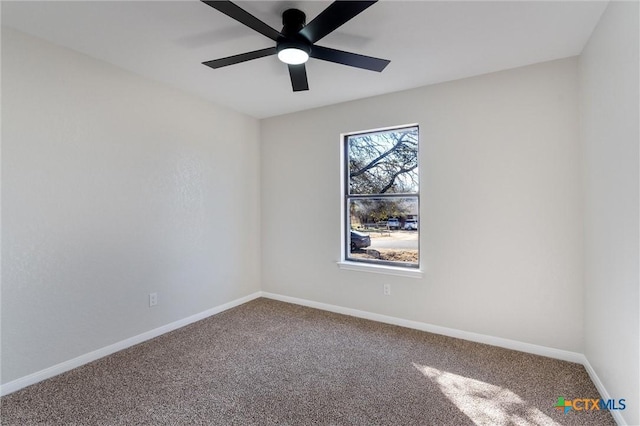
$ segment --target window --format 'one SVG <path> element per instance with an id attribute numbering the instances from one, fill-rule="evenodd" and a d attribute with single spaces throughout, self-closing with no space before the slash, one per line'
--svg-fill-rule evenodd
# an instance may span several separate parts
<path id="1" fill-rule="evenodd" d="M 419 163 L 418 158 L 419 130 L 417 125 L 343 135 L 343 176 L 344 260 L 371 264 L 415 268 L 419 267 Z"/>

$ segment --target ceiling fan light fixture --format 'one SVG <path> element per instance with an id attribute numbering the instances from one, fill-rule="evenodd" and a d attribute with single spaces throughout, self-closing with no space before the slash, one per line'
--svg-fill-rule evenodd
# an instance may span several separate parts
<path id="1" fill-rule="evenodd" d="M 294 47 L 289 47 L 278 51 L 278 59 L 284 63 L 291 65 L 297 65 L 304 64 L 309 58 L 309 54 L 304 50 Z"/>

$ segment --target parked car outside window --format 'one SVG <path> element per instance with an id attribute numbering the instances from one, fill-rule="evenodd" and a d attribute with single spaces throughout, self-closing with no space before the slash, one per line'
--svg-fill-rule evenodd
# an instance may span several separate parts
<path id="1" fill-rule="evenodd" d="M 351 243 L 351 249 L 352 251 L 370 246 L 371 242 L 370 237 L 368 234 L 352 230 L 350 235 Z"/>
<path id="2" fill-rule="evenodd" d="M 392 218 L 388 220 L 387 225 L 388 229 L 399 229 L 400 227 L 400 223 L 398 219 L 396 218 Z"/>
<path id="3" fill-rule="evenodd" d="M 404 228 L 406 230 L 416 230 L 418 229 L 418 225 L 417 220 L 413 219 L 407 219 L 405 223 Z"/>

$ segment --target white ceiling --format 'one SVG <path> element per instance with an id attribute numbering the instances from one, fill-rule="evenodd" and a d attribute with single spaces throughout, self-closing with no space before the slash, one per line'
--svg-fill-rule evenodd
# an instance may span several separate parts
<path id="1" fill-rule="evenodd" d="M 93 1 L 1 2 L 2 25 L 14 28 L 86 54 L 152 79 L 164 82 L 214 102 L 258 118 L 262 118 L 531 64 L 579 54 L 608 3 L 589 1 L 497 1 L 380 1 L 320 41 L 319 45 L 392 60 L 382 74 L 312 59 L 306 64 L 310 91 L 292 93 L 287 67 L 272 56 L 216 70 L 200 64 L 204 61 L 273 46 L 274 42 L 197 0 L 178 1 Z M 243 8 L 276 29 L 281 30 L 281 12 L 293 6 L 305 11 L 309 23 L 330 1 L 280 1 L 236 2 Z"/>

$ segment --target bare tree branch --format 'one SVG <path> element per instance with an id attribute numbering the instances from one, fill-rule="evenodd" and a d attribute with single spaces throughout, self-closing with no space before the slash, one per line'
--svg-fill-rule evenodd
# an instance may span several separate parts
<path id="1" fill-rule="evenodd" d="M 418 177 L 417 173 L 418 163 L 418 133 L 417 128 L 409 128 L 400 130 L 352 136 L 348 140 L 349 178 L 349 193 L 354 194 L 371 194 L 391 192 L 396 193 L 412 193 L 417 192 Z"/>
<path id="2" fill-rule="evenodd" d="M 356 171 L 351 172 L 350 176 L 353 178 L 358 176 L 364 173 L 368 170 L 374 167 L 382 160 L 387 157 L 395 151 L 401 146 L 404 141 L 404 137 L 406 136 L 406 132 L 401 134 L 396 143 L 393 147 L 379 156 L 373 160 L 368 164 L 360 169 Z"/>
<path id="3" fill-rule="evenodd" d="M 401 169 L 393 175 L 392 179 L 391 180 L 380 192 L 381 193 L 385 193 L 394 185 L 395 181 L 399 175 L 409 172 L 413 170 L 418 167 L 417 164 L 412 167 L 408 169 Z"/>

